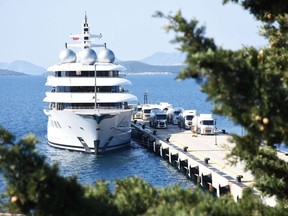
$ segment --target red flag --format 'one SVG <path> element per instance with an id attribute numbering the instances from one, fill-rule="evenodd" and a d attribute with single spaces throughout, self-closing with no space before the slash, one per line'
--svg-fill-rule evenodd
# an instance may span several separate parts
<path id="1" fill-rule="evenodd" d="M 79 37 L 72 37 L 73 40 L 79 40 Z"/>

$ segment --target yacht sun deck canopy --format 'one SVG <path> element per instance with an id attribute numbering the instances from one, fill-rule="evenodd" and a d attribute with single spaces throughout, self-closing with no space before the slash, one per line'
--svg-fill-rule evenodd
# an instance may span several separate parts
<path id="1" fill-rule="evenodd" d="M 95 78 L 93 77 L 57 77 L 49 76 L 45 85 L 48 86 L 95 86 Z M 98 77 L 97 76 L 96 81 L 97 86 L 118 86 L 129 85 L 133 84 L 129 80 L 122 78 L 118 78 L 110 77 L 106 78 Z"/>
<path id="2" fill-rule="evenodd" d="M 52 66 L 47 69 L 47 71 L 51 72 L 60 71 L 95 71 L 95 65 L 96 65 L 96 71 L 125 71 L 126 69 L 125 67 L 117 64 L 111 63 L 95 63 L 97 64 L 92 65 L 84 65 L 80 63 L 64 63 L 62 64 L 57 64 Z"/>
<path id="3" fill-rule="evenodd" d="M 44 102 L 68 103 L 94 103 L 95 101 L 95 93 L 62 93 L 50 92 L 46 92 L 46 97 L 44 98 Z M 97 93 L 96 95 L 98 104 L 99 103 L 113 103 L 126 102 L 137 101 L 137 97 L 131 94 L 127 93 Z"/>

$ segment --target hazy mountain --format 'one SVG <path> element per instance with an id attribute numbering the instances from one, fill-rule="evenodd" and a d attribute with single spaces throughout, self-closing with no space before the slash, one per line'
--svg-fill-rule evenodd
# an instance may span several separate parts
<path id="1" fill-rule="evenodd" d="M 177 73 L 181 70 L 183 66 L 177 65 L 168 66 L 152 65 L 144 63 L 137 61 L 122 61 L 118 63 L 126 67 L 126 72 L 131 72 L 135 73 L 140 72 L 162 72 Z"/>
<path id="2" fill-rule="evenodd" d="M 26 61 L 23 61 L 17 60 L 10 63 L 0 63 L 0 68 L 3 69 L 24 73 L 30 75 L 43 75 L 46 71 L 47 70 L 41 67 Z"/>
<path id="3" fill-rule="evenodd" d="M 167 53 L 161 52 L 157 52 L 152 55 L 138 61 L 152 65 L 170 65 L 168 66 L 175 65 L 183 65 L 185 60 L 185 54 L 179 52 Z"/>
<path id="4" fill-rule="evenodd" d="M 26 74 L 19 72 L 17 72 L 5 69 L 0 69 L 0 76 L 3 75 L 26 75 Z"/>
<path id="5" fill-rule="evenodd" d="M 178 53 L 164 53 L 158 52 L 142 60 L 138 61 L 120 61 L 115 61 L 127 68 L 127 72 L 131 72 L 135 73 L 140 72 L 159 72 L 178 73 L 183 67 L 184 58 L 184 54 Z M 0 69 L 16 72 L 18 72 L 30 75 L 42 75 L 46 73 L 46 69 L 26 61 L 17 60 L 10 63 L 0 63 Z"/>

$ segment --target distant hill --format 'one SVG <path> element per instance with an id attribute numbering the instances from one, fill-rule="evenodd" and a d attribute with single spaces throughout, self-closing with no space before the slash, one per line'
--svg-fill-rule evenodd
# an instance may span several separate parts
<path id="1" fill-rule="evenodd" d="M 0 76 L 3 75 L 28 75 L 20 72 L 17 72 L 9 70 L 4 69 L 0 69 Z"/>
<path id="2" fill-rule="evenodd" d="M 175 65 L 183 65 L 185 60 L 185 54 L 179 52 L 167 53 L 161 52 L 157 52 L 152 55 L 138 61 L 148 64 L 153 65 L 164 65 L 168 66 Z"/>
<path id="3" fill-rule="evenodd" d="M 164 53 L 158 52 L 140 61 L 123 61 L 117 60 L 116 62 L 126 67 L 128 72 L 132 73 L 145 72 L 160 73 L 164 72 L 173 73 L 178 73 L 185 66 L 183 65 L 184 59 L 184 55 L 180 53 Z M 18 72 L 30 75 L 42 75 L 47 72 L 45 68 L 36 65 L 29 62 L 20 60 L 17 60 L 10 63 L 0 63 L 0 69 L 8 71 Z"/>
<path id="4" fill-rule="evenodd" d="M 131 72 L 135 73 L 142 72 L 162 72 L 175 73 L 179 73 L 183 66 L 179 65 L 165 66 L 155 65 L 151 65 L 137 61 L 121 61 L 118 63 L 126 67 L 126 72 Z"/>
<path id="5" fill-rule="evenodd" d="M 10 63 L 0 63 L 0 68 L 3 69 L 24 73 L 30 75 L 43 75 L 46 71 L 47 70 L 41 67 L 26 61 L 23 61 L 17 60 Z"/>

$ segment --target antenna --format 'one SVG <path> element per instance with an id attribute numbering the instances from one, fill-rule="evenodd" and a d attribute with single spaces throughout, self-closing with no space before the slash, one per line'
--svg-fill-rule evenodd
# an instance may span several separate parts
<path id="1" fill-rule="evenodd" d="M 85 24 L 87 24 L 87 11 L 85 11 Z"/>
<path id="2" fill-rule="evenodd" d="M 82 33 L 78 34 L 71 34 L 70 36 L 74 41 L 77 40 L 81 39 L 82 40 L 80 43 L 76 44 L 68 44 L 68 47 L 81 47 L 85 49 L 87 48 L 96 47 L 103 47 L 106 45 L 102 44 L 95 44 L 91 43 L 91 39 L 98 38 L 98 39 L 102 38 L 102 34 L 97 35 L 91 34 L 90 35 L 89 28 L 87 14 L 87 12 L 85 12 L 84 23 L 82 26 Z"/>
<path id="3" fill-rule="evenodd" d="M 146 92 L 144 94 L 144 104 L 148 104 L 148 94 L 146 89 Z"/>

